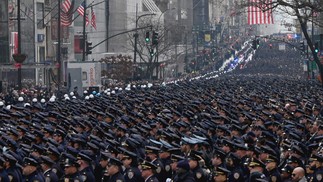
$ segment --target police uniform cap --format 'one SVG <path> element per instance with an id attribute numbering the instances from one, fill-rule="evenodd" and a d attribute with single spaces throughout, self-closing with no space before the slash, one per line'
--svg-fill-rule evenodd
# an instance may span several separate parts
<path id="1" fill-rule="evenodd" d="M 177 166 L 175 167 L 183 169 L 187 171 L 189 171 L 190 170 L 189 161 L 185 159 L 183 160 L 178 161 Z"/>
<path id="2" fill-rule="evenodd" d="M 106 152 L 113 153 L 113 154 L 117 154 L 119 152 L 117 148 L 110 145 L 106 148 Z"/>
<path id="3" fill-rule="evenodd" d="M 171 157 L 172 162 L 177 162 L 185 159 L 186 158 L 180 155 L 172 154 Z"/>
<path id="4" fill-rule="evenodd" d="M 150 153 L 158 154 L 160 151 L 160 149 L 156 147 L 150 146 L 146 146 L 145 151 L 145 152 L 149 154 Z"/>
<path id="5" fill-rule="evenodd" d="M 285 165 L 281 170 L 283 172 L 285 172 L 291 174 L 292 173 L 294 168 L 293 167 L 289 165 Z"/>
<path id="6" fill-rule="evenodd" d="M 265 165 L 265 164 L 256 158 L 252 158 L 252 159 L 249 164 L 248 166 L 251 167 L 263 167 L 264 169 Z"/>
<path id="7" fill-rule="evenodd" d="M 222 149 L 218 148 L 216 148 L 215 150 L 214 148 L 213 155 L 214 156 L 215 156 L 219 158 L 224 159 L 226 155 L 224 151 Z"/>
<path id="8" fill-rule="evenodd" d="M 110 153 L 101 151 L 101 160 L 107 160 L 112 157 Z"/>
<path id="9" fill-rule="evenodd" d="M 43 153 L 45 149 L 39 145 L 35 144 L 33 144 L 32 147 L 32 151 L 37 152 L 41 154 Z"/>
<path id="10" fill-rule="evenodd" d="M 60 154 L 60 152 L 59 151 L 55 145 L 50 145 L 47 149 L 46 153 L 50 155 L 51 154 L 57 156 L 61 155 Z"/>
<path id="11" fill-rule="evenodd" d="M 29 157 L 27 157 L 23 159 L 23 165 L 26 166 L 33 166 L 37 167 L 39 164 L 37 160 L 33 158 Z"/>
<path id="12" fill-rule="evenodd" d="M 302 161 L 296 157 L 294 156 L 290 156 L 287 160 L 287 164 L 294 163 L 296 163 L 300 165 L 301 163 L 302 165 Z"/>
<path id="13" fill-rule="evenodd" d="M 83 160 L 88 162 L 92 161 L 91 156 L 91 154 L 92 152 L 88 150 L 83 150 L 79 152 L 77 158 L 79 160 Z"/>
<path id="14" fill-rule="evenodd" d="M 50 166 L 54 164 L 55 163 L 50 157 L 42 155 L 41 157 L 40 155 L 40 159 L 41 163 L 44 163 L 49 165 Z"/>
<path id="15" fill-rule="evenodd" d="M 272 162 L 279 162 L 279 161 L 277 157 L 273 155 L 268 155 L 267 159 L 266 160 L 267 163 Z"/>
<path id="16" fill-rule="evenodd" d="M 199 161 L 203 159 L 201 156 L 202 156 L 202 153 L 194 150 L 192 150 L 189 157 L 189 160 L 192 160 Z"/>
<path id="17" fill-rule="evenodd" d="M 63 165 L 64 163 L 64 167 L 68 167 L 72 166 L 77 167 L 80 165 L 77 163 L 77 159 L 72 155 L 67 153 L 64 153 L 65 157 L 64 157 L 65 159 Z"/>
<path id="18" fill-rule="evenodd" d="M 314 161 L 323 162 L 323 156 L 320 154 L 314 154 L 310 157 L 309 161 L 311 162 Z"/>
<path id="19" fill-rule="evenodd" d="M 143 170 L 147 170 L 152 169 L 153 170 L 157 169 L 157 166 L 154 164 L 145 160 L 139 165 L 141 165 L 141 169 Z"/>
<path id="20" fill-rule="evenodd" d="M 54 131 L 54 135 L 56 135 L 64 137 L 66 134 L 63 130 L 59 129 L 57 129 Z"/>
<path id="21" fill-rule="evenodd" d="M 222 167 L 217 167 L 215 171 L 215 175 L 214 173 L 215 176 L 222 175 L 229 176 L 227 175 L 231 172 L 227 169 Z"/>
<path id="22" fill-rule="evenodd" d="M 89 149 L 96 151 L 100 150 L 99 149 L 98 145 L 95 144 L 93 140 L 92 142 L 88 142 L 87 144 Z"/>
<path id="23" fill-rule="evenodd" d="M 138 156 L 136 154 L 132 152 L 127 150 L 127 149 L 120 147 L 119 149 L 122 154 L 123 154 L 123 158 L 135 158 Z"/>
<path id="24" fill-rule="evenodd" d="M 120 159 L 114 158 L 113 157 L 109 159 L 108 164 L 118 166 L 122 166 L 123 165 L 122 161 L 118 160 Z"/>
<path id="25" fill-rule="evenodd" d="M 3 156 L 5 160 L 11 162 L 12 163 L 17 162 L 17 159 L 12 155 L 8 153 L 4 153 Z"/>

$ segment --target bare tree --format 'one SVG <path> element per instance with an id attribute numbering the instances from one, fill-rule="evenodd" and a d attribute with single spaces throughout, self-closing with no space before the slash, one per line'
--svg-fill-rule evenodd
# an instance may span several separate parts
<path id="1" fill-rule="evenodd" d="M 171 50 L 174 49 L 173 46 L 178 40 L 174 39 L 174 37 L 180 37 L 183 33 L 183 29 L 176 24 L 170 24 L 166 27 L 163 22 L 162 23 L 159 17 L 158 19 L 146 19 L 139 22 L 138 27 L 151 27 L 146 29 L 138 30 L 137 49 L 137 54 L 142 62 L 144 62 L 147 69 L 145 71 L 145 75 L 142 75 L 144 78 L 151 79 L 155 70 L 158 75 L 158 71 L 160 64 L 160 60 L 157 58 L 164 57 L 171 57 Z M 134 37 L 133 33 L 128 33 L 128 41 L 129 47 L 134 48 Z M 153 42 L 153 32 L 157 33 L 157 42 Z M 150 40 L 148 41 L 145 40 L 146 34 L 148 31 L 149 33 Z"/>

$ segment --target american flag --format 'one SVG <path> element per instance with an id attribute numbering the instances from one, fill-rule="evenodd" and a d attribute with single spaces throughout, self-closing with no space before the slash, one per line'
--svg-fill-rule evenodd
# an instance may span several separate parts
<path id="1" fill-rule="evenodd" d="M 96 28 L 96 16 L 94 12 L 93 7 L 91 7 L 91 23 L 92 27 L 96 30 L 97 26 Z"/>
<path id="2" fill-rule="evenodd" d="M 62 3 L 61 8 L 62 8 L 61 15 L 61 25 L 64 26 L 70 26 L 72 24 L 73 20 L 73 14 L 74 4 L 74 0 L 66 0 Z"/>
<path id="3" fill-rule="evenodd" d="M 249 0 L 248 13 L 248 23 L 249 25 L 260 24 L 274 24 L 272 10 L 272 0 Z"/>
<path id="4" fill-rule="evenodd" d="M 84 12 L 85 7 L 84 9 L 85 5 L 86 6 L 84 1 L 83 1 L 78 8 L 77 11 L 81 16 L 83 16 L 85 15 L 83 14 L 87 14 L 85 13 L 87 12 Z M 89 20 L 87 15 L 86 15 L 85 16 L 87 17 L 85 17 L 86 21 L 86 27 L 89 23 Z"/>

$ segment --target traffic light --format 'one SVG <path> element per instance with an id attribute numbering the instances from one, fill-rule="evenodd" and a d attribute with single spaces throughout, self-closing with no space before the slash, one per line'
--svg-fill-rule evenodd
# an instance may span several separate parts
<path id="1" fill-rule="evenodd" d="M 152 48 L 151 47 L 150 51 L 149 51 L 151 56 L 154 56 L 154 49 Z"/>
<path id="2" fill-rule="evenodd" d="M 86 55 L 92 54 L 92 42 L 90 42 L 86 41 Z"/>
<path id="3" fill-rule="evenodd" d="M 301 41 L 300 44 L 300 49 L 302 53 L 305 52 L 305 46 L 304 41 Z"/>
<path id="4" fill-rule="evenodd" d="M 154 45 L 158 45 L 158 32 L 154 31 L 153 30 L 152 43 Z"/>
<path id="5" fill-rule="evenodd" d="M 150 42 L 150 32 L 148 30 L 146 33 L 145 39 L 146 43 Z"/>
<path id="6" fill-rule="evenodd" d="M 253 40 L 252 44 L 252 48 L 255 49 L 257 49 L 257 41 L 255 40 Z"/>
<path id="7" fill-rule="evenodd" d="M 316 42 L 315 45 L 315 53 L 318 53 L 319 51 L 319 42 Z"/>

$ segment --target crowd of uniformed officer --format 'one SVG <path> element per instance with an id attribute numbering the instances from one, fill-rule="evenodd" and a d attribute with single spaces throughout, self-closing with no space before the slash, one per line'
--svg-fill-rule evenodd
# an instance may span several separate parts
<path id="1" fill-rule="evenodd" d="M 9 105 L 5 100 L 0 102 L 0 137 L 0 181 L 65 181 L 90 182 L 94 181 L 113 182 L 172 182 L 204 182 L 213 181 L 220 182 L 231 181 L 251 182 L 260 181 L 280 182 L 297 181 L 323 181 L 323 159 L 321 142 L 323 138 L 322 111 L 323 97 L 321 85 L 296 76 L 300 66 L 294 62 L 298 59 L 296 52 L 291 49 L 284 53 L 283 59 L 272 55 L 280 55 L 274 48 L 269 51 L 265 46 L 260 48 L 254 61 L 250 62 L 243 70 L 237 70 L 214 79 L 185 80 L 169 85 L 140 86 L 124 88 L 113 88 L 100 93 L 84 93 L 83 97 L 72 98 L 72 94 L 56 98 L 52 96 L 48 102 L 38 102 L 37 99 L 27 104 L 23 99 L 18 99 L 16 104 Z"/>

